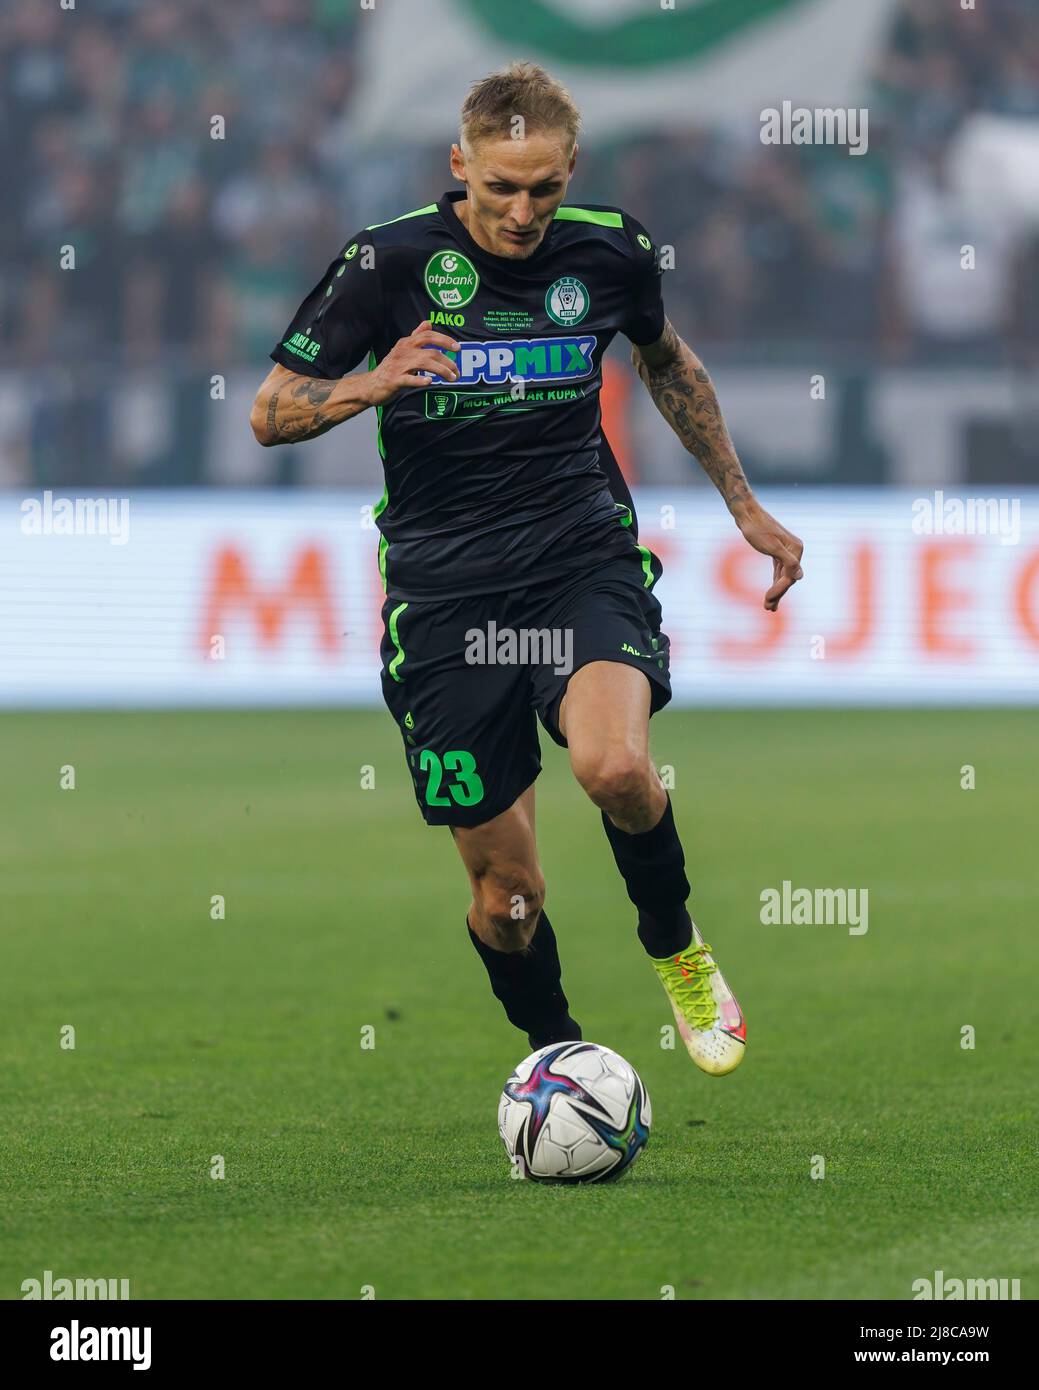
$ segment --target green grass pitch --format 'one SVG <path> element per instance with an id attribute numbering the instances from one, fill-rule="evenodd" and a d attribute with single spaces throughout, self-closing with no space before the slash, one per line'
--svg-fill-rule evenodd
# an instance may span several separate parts
<path id="1" fill-rule="evenodd" d="M 660 1298 L 668 1285 L 678 1298 L 910 1298 L 914 1278 L 1020 1277 L 1023 1298 L 1036 1296 L 1039 1248 L 1035 1145 L 1036 793 L 1039 723 L 1031 711 L 667 711 L 653 722 L 654 758 L 675 768 L 674 800 L 693 884 L 692 909 L 749 1017 L 749 1056 L 735 1075 L 712 1080 L 659 1040 L 671 1013 L 634 934 L 633 916 L 594 811 L 547 739 L 537 821 L 567 990 L 586 1037 L 615 1047 L 641 1071 L 654 1105 L 653 1137 L 633 1170 L 615 1185 L 565 1189 L 512 1180 L 495 1128 L 500 1083 L 528 1048 L 501 1013 L 463 930 L 468 885 L 447 831 L 425 829 L 414 806 L 397 732 L 385 712 L 13 713 L 0 720 L 3 1082 L 0 1088 L 0 1295 L 19 1299 L 22 1280 L 43 1276 L 130 1278 L 132 1298 L 359 1298 L 371 1286 L 377 1298 Z M 856 938 L 839 926 L 763 926 L 758 895 L 787 878 L 797 886 L 868 888 L 869 932 Z M 226 920 L 210 919 L 212 895 L 225 895 Z M 962 765 L 976 768 L 976 790 L 960 789 Z M 59 789 L 64 764 L 75 766 L 75 790 Z M 375 789 L 361 790 L 361 765 L 375 767 Z M 63 1026 L 75 1027 L 75 1050 L 59 1046 Z M 974 1050 L 960 1046 L 964 1025 L 977 1030 Z M 223 1156 L 226 1177 L 210 1177 L 212 1156 Z M 825 1157 L 825 1178 L 810 1177 L 814 1155 Z"/>

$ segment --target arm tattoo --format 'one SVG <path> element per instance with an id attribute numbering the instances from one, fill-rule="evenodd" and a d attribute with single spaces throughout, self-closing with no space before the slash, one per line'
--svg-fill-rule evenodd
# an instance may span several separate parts
<path id="1" fill-rule="evenodd" d="M 696 458 L 729 505 L 750 497 L 751 491 L 727 430 L 710 376 L 699 360 L 677 334 L 670 322 L 666 320 L 664 332 L 656 344 L 634 348 L 633 361 L 658 409 L 671 426 L 687 450 Z"/>
<path id="2" fill-rule="evenodd" d="M 335 380 L 330 380 L 301 377 L 292 390 L 293 397 L 298 400 L 305 398 L 308 404 L 319 405 L 325 402 L 337 384 Z"/>
<path id="3" fill-rule="evenodd" d="M 290 384 L 290 395 L 296 406 L 294 413 L 295 418 L 278 421 L 277 412 L 281 391 L 277 390 L 272 393 L 268 404 L 266 422 L 268 434 L 274 436 L 278 442 L 299 442 L 313 438 L 332 428 L 338 422 L 321 411 L 320 406 L 325 403 L 337 385 L 337 381 L 297 376 Z"/>

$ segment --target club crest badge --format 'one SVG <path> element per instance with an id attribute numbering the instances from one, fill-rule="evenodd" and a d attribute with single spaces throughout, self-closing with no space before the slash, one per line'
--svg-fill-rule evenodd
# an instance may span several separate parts
<path id="1" fill-rule="evenodd" d="M 557 324 L 567 327 L 577 324 L 584 318 L 589 308 L 590 298 L 585 285 L 579 280 L 573 277 L 562 277 L 550 286 L 546 295 L 545 306 L 548 316 Z"/>

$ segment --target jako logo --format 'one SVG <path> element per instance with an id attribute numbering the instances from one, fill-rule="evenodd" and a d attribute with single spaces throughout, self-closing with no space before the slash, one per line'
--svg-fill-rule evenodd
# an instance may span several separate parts
<path id="1" fill-rule="evenodd" d="M 977 1279 L 963 1280 L 956 1278 L 946 1280 L 943 1270 L 935 1270 L 934 1279 L 922 1278 L 913 1281 L 914 1301 L 927 1300 L 955 1301 L 960 1300 L 1020 1300 L 1020 1280 L 1003 1278 Z"/>
<path id="2" fill-rule="evenodd" d="M 134 1370 L 148 1370 L 151 1365 L 151 1327 L 102 1327 L 81 1326 L 78 1320 L 72 1320 L 70 1327 L 52 1328 L 50 1358 L 55 1361 L 132 1361 Z"/>
<path id="3" fill-rule="evenodd" d="M 495 385 L 511 380 L 540 381 L 557 380 L 590 376 L 594 370 L 593 355 L 597 340 L 594 335 L 582 337 L 561 337 L 524 340 L 463 343 L 457 352 L 448 351 L 443 354 L 456 363 L 460 374 L 456 384 L 474 384 L 482 380 Z M 442 381 L 439 376 L 430 373 L 431 381 Z"/>

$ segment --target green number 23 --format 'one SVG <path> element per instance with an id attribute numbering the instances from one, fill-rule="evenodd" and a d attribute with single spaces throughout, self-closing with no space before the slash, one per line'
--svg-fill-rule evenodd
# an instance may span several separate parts
<path id="1" fill-rule="evenodd" d="M 431 806 L 450 806 L 452 798 L 457 805 L 468 807 L 479 803 L 484 795 L 484 786 L 477 771 L 474 756 L 466 750 L 451 750 L 444 753 L 442 761 L 431 749 L 424 749 L 420 757 L 420 768 L 429 773 L 425 796 L 426 803 Z M 455 773 L 455 781 L 445 784 L 450 797 L 438 795 L 445 771 Z"/>

